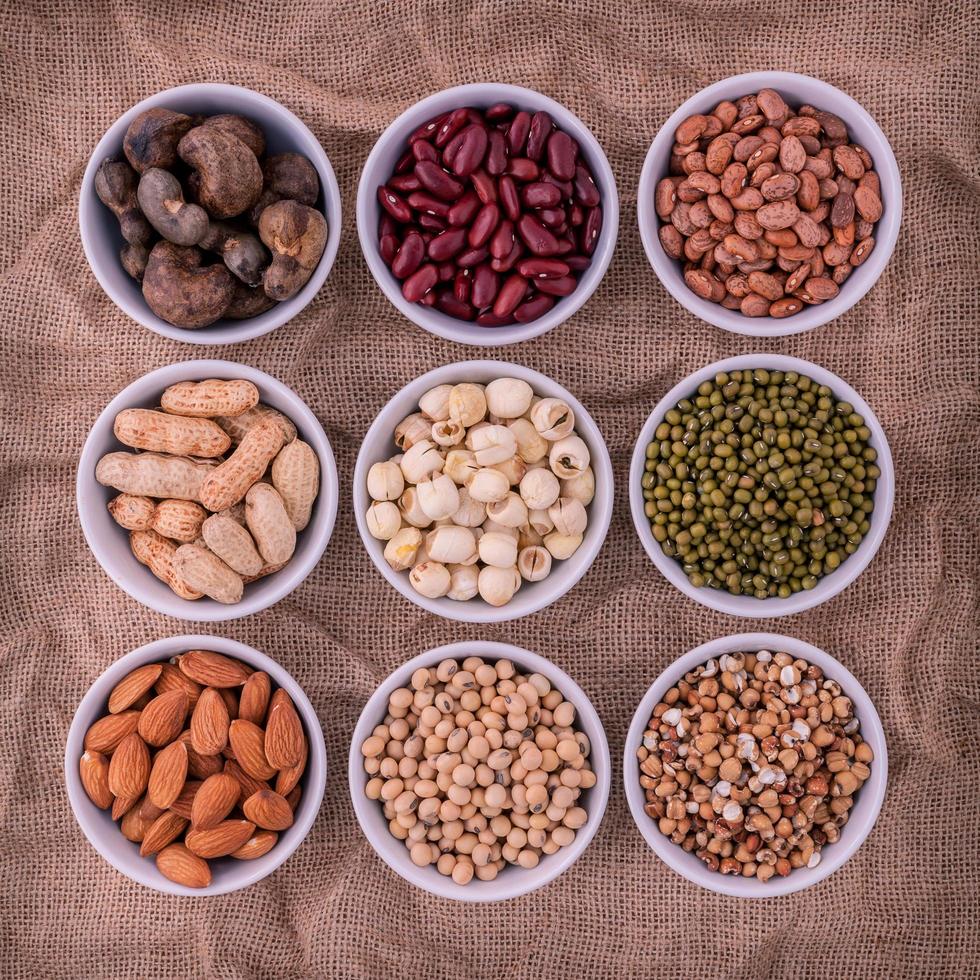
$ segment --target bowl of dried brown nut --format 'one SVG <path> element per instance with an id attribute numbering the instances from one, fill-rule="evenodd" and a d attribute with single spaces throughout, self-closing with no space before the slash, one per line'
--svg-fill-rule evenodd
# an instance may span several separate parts
<path id="1" fill-rule="evenodd" d="M 881 808 L 887 781 L 887 751 L 883 729 L 874 705 L 854 676 L 837 660 L 810 644 L 781 634 L 753 633 L 721 637 L 689 651 L 659 676 L 640 703 L 629 730 L 624 755 L 624 781 L 629 806 L 639 830 L 654 852 L 679 875 L 714 892 L 741 897 L 773 897 L 802 890 L 829 876 L 853 856 L 871 832 Z"/>
<path id="2" fill-rule="evenodd" d="M 638 188 L 638 222 L 647 257 L 665 287 L 689 312 L 722 329 L 753 336 L 780 336 L 806 331 L 833 320 L 857 303 L 878 280 L 894 249 L 901 219 L 902 191 L 898 167 L 887 139 L 870 114 L 848 95 L 818 79 L 789 72 L 756 72 L 721 80 L 690 97 L 666 122 L 647 153 Z"/>

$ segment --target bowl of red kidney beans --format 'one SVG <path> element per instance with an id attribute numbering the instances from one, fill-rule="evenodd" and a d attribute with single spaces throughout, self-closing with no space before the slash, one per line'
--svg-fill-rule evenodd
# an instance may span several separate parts
<path id="1" fill-rule="evenodd" d="M 543 334 L 576 313 L 596 289 L 610 262 L 618 230 L 618 198 L 612 171 L 603 150 L 588 128 L 568 109 L 538 92 L 511 85 L 480 83 L 448 89 L 424 99 L 398 117 L 382 134 L 365 163 L 358 190 L 357 217 L 359 239 L 370 270 L 388 299 L 413 322 L 439 337 L 478 346 L 511 344 Z"/>

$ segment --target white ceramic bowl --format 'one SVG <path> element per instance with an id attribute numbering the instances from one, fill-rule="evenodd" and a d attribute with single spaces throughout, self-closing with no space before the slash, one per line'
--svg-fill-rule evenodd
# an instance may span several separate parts
<path id="1" fill-rule="evenodd" d="M 299 396 L 276 379 L 252 367 L 228 361 L 202 360 L 175 363 L 148 373 L 125 388 L 106 406 L 89 433 L 80 457 L 76 483 L 78 515 L 88 544 L 100 565 L 119 587 L 139 602 L 161 613 L 189 621 L 214 622 L 244 617 L 271 606 L 299 586 L 319 561 L 330 539 L 336 516 L 339 492 L 337 473 L 332 450 L 320 423 Z M 295 424 L 300 437 L 314 448 L 320 463 L 320 491 L 308 526 L 297 536 L 296 550 L 290 562 L 278 572 L 247 585 L 242 600 L 236 604 L 223 604 L 206 597 L 194 601 L 182 599 L 136 560 L 131 551 L 127 531 L 114 522 L 106 505 L 118 492 L 96 482 L 95 468 L 101 456 L 114 451 L 133 451 L 116 440 L 112 429 L 116 414 L 125 408 L 158 406 L 163 389 L 176 382 L 204 380 L 208 378 L 247 379 L 259 388 L 261 401 L 286 414 Z"/>
<path id="2" fill-rule="evenodd" d="M 259 651 L 231 639 L 205 635 L 173 636 L 153 642 L 130 652 L 115 662 L 97 678 L 79 704 L 69 730 L 65 753 L 65 774 L 69 801 L 79 825 L 93 847 L 120 873 L 148 887 L 170 894 L 191 896 L 218 895 L 242 889 L 268 876 L 298 848 L 307 835 L 319 811 L 325 788 L 327 765 L 323 735 L 316 712 L 300 686 L 280 665 Z M 109 694 L 114 686 L 131 671 L 145 664 L 160 662 L 191 649 L 206 649 L 237 658 L 254 668 L 268 673 L 274 683 L 289 694 L 302 720 L 309 743 L 309 757 L 306 770 L 301 780 L 302 792 L 292 827 L 281 833 L 277 844 L 266 854 L 254 860 L 242 861 L 227 858 L 209 861 L 213 881 L 207 888 L 195 889 L 174 883 L 159 873 L 152 857 L 139 857 L 139 846 L 124 837 L 108 811 L 99 810 L 89 799 L 81 783 L 78 766 L 86 731 L 99 718 L 106 714 Z"/>
<path id="3" fill-rule="evenodd" d="M 306 125 L 288 109 L 263 94 L 238 86 L 212 83 L 197 83 L 166 90 L 141 101 L 121 116 L 108 130 L 94 149 L 83 177 L 79 201 L 79 228 L 84 251 L 94 274 L 107 295 L 126 314 L 144 326 L 171 339 L 199 345 L 218 345 L 242 342 L 270 332 L 299 314 L 311 301 L 326 280 L 339 248 L 341 229 L 341 198 L 334 171 L 320 143 Z M 322 190 L 317 206 L 327 218 L 328 236 L 323 256 L 308 282 L 295 296 L 250 319 L 236 321 L 223 319 L 201 329 L 180 328 L 154 315 L 143 297 L 140 284 L 127 275 L 120 262 L 119 251 L 124 243 L 115 217 L 99 200 L 93 187 L 96 170 L 107 157 L 122 158 L 123 137 L 131 121 L 147 109 L 160 106 L 189 114 L 239 113 L 253 120 L 264 131 L 268 155 L 295 151 L 307 157 L 318 173 Z"/>
<path id="4" fill-rule="evenodd" d="M 629 475 L 629 496 L 634 525 L 650 558 L 663 575 L 685 595 L 715 610 L 742 617 L 773 618 L 794 614 L 821 604 L 839 593 L 858 577 L 875 556 L 885 536 L 892 514 L 895 490 L 894 466 L 884 430 L 867 402 L 845 381 L 819 365 L 794 357 L 761 352 L 728 358 L 703 367 L 673 387 L 656 406 L 642 428 L 634 448 Z M 876 450 L 881 474 L 873 497 L 875 507 L 870 519 L 870 529 L 855 552 L 834 571 L 821 577 L 813 589 L 796 593 L 787 598 L 771 597 L 761 600 L 751 596 L 734 596 L 726 591 L 692 585 L 677 560 L 667 556 L 653 536 L 645 512 L 641 483 L 646 460 L 646 449 L 665 413 L 682 399 L 693 395 L 700 384 L 719 373 L 760 367 L 771 370 L 795 371 L 829 387 L 837 399 L 850 402 L 871 431 L 870 445 Z"/>
<path id="5" fill-rule="evenodd" d="M 391 869 L 413 885 L 444 898 L 473 902 L 498 902 L 537 890 L 567 870 L 585 851 L 599 827 L 607 804 L 610 784 L 610 763 L 608 745 L 602 724 L 588 697 L 572 679 L 548 660 L 522 648 L 499 642 L 475 641 L 457 643 L 428 650 L 399 667 L 382 682 L 365 705 L 354 731 L 349 754 L 349 787 L 357 819 L 366 838 L 376 852 Z M 385 716 L 389 696 L 397 688 L 407 686 L 413 672 L 421 667 L 435 666 L 445 658 L 463 659 L 468 656 L 479 656 L 490 663 L 509 658 L 523 672 L 539 672 L 576 707 L 576 726 L 586 734 L 591 744 L 591 764 L 597 778 L 596 785 L 583 793 L 579 804 L 588 811 L 588 819 L 571 844 L 552 855 L 543 855 L 537 867 L 530 869 L 509 865 L 492 881 L 471 880 L 467 885 L 459 885 L 432 866 L 421 868 L 414 864 L 405 845 L 391 834 L 380 803 L 367 798 L 364 791 L 368 778 L 364 770 L 360 746 Z"/>
<path id="6" fill-rule="evenodd" d="M 618 234 L 619 204 L 613 172 L 599 143 L 581 120 L 561 104 L 533 90 L 517 86 L 487 82 L 459 86 L 441 91 L 418 102 L 395 119 L 381 135 L 365 162 L 358 188 L 356 209 L 358 233 L 364 256 L 375 279 L 392 304 L 417 325 L 442 338 L 476 346 L 496 346 L 517 343 L 543 334 L 566 320 L 582 307 L 598 286 L 610 262 Z M 486 108 L 498 102 L 506 102 L 528 111 L 547 111 L 561 128 L 576 140 L 600 190 L 603 215 L 602 226 L 590 267 L 580 276 L 575 291 L 559 301 L 543 316 L 529 323 L 490 328 L 459 320 L 432 308 L 407 302 L 402 295 L 401 285 L 380 256 L 378 231 L 381 214 L 376 192 L 392 175 L 396 163 L 406 150 L 408 136 L 417 128 L 433 117 L 460 107 Z"/>
<path id="7" fill-rule="evenodd" d="M 750 633 L 722 637 L 705 643 L 679 658 L 657 678 L 642 699 L 629 727 L 624 754 L 624 784 L 630 811 L 643 837 L 656 854 L 673 870 L 687 879 L 712 891 L 731 896 L 754 898 L 771 898 L 803 890 L 831 875 L 855 853 L 870 833 L 876 821 L 885 795 L 888 768 L 887 749 L 882 725 L 872 701 L 853 675 L 834 658 L 812 645 L 791 637 L 768 633 Z M 854 807 L 837 843 L 825 845 L 821 852 L 821 861 L 816 867 L 795 869 L 785 878 L 775 876 L 767 882 L 723 874 L 711 870 L 693 853 L 686 852 L 661 833 L 655 821 L 644 812 L 645 794 L 639 782 L 640 772 L 636 754 L 654 708 L 668 690 L 689 671 L 711 659 L 727 653 L 764 650 L 789 653 L 820 667 L 827 678 L 837 681 L 854 706 L 861 734 L 874 753 L 870 776 L 857 794 Z"/>
<path id="8" fill-rule="evenodd" d="M 665 123 L 647 153 L 639 180 L 637 210 L 641 237 L 648 259 L 666 289 L 686 309 L 704 321 L 731 332 L 760 337 L 784 336 L 809 330 L 837 318 L 861 300 L 879 278 L 894 249 L 901 221 L 903 200 L 899 170 L 889 142 L 870 114 L 848 95 L 823 81 L 796 73 L 764 71 L 735 76 L 717 82 L 688 99 Z M 658 237 L 660 223 L 654 207 L 655 188 L 659 180 L 666 175 L 676 127 L 691 114 L 710 112 L 720 100 L 734 100 L 767 87 L 776 90 L 792 108 L 807 103 L 838 116 L 846 123 L 851 140 L 869 150 L 881 183 L 884 212 L 874 231 L 876 243 L 871 256 L 851 273 L 835 298 L 782 319 L 768 317 L 752 318 L 697 297 L 684 283 L 682 264 L 665 253 Z"/>
<path id="9" fill-rule="evenodd" d="M 364 437 L 355 466 L 353 489 L 353 503 L 359 532 L 370 557 L 383 576 L 406 598 L 430 612 L 448 619 L 476 623 L 502 622 L 517 619 L 538 611 L 558 600 L 584 576 L 599 552 L 609 527 L 613 503 L 613 475 L 609 454 L 597 425 L 582 405 L 565 389 L 544 375 L 514 363 L 485 360 L 449 364 L 429 372 L 406 385 L 382 409 Z M 465 602 L 446 598 L 425 598 L 410 585 L 408 572 L 397 572 L 390 567 L 383 555 L 386 542 L 374 538 L 367 529 L 366 512 L 371 501 L 366 488 L 367 473 L 372 465 L 399 452 L 393 438 L 395 427 L 406 416 L 417 411 L 419 398 L 433 386 L 466 382 L 485 383 L 500 377 L 514 377 L 526 381 L 540 397 L 560 397 L 572 408 L 576 419 L 575 430 L 589 447 L 595 480 L 595 497 L 587 509 L 589 521 L 583 542 L 570 559 L 554 562 L 550 576 L 538 582 L 524 582 L 508 604 L 494 608 L 478 596 Z"/>

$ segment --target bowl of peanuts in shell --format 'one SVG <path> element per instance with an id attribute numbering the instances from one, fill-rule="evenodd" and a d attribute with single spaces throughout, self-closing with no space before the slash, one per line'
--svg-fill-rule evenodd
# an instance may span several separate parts
<path id="1" fill-rule="evenodd" d="M 444 898 L 472 902 L 498 902 L 534 891 L 568 870 L 587 848 L 602 821 L 611 784 L 609 752 L 603 726 L 588 697 L 569 676 L 545 658 L 508 643 L 478 641 L 457 643 L 426 651 L 398 667 L 378 687 L 365 706 L 355 727 L 349 755 L 350 793 L 360 827 L 379 857 L 397 874 L 419 888 Z"/>
<path id="2" fill-rule="evenodd" d="M 326 750 L 316 711 L 295 679 L 270 657 L 233 639 L 189 634 L 157 640 L 122 656 L 94 681 L 79 704 L 68 733 L 65 752 L 65 777 L 69 800 L 78 824 L 93 847 L 121 874 L 150 888 L 173 895 L 210 896 L 240 890 L 270 875 L 303 843 L 319 812 L 327 773 Z"/>
<path id="3" fill-rule="evenodd" d="M 851 97 L 821 80 L 790 72 L 758 72 L 726 78 L 694 94 L 668 119 L 647 152 L 638 187 L 638 222 L 646 255 L 666 290 L 691 313 L 721 329 L 752 336 L 781 336 L 807 331 L 837 318 L 861 300 L 880 277 L 894 249 L 902 216 L 902 186 L 897 164 L 888 140 L 871 115 Z"/>
<path id="4" fill-rule="evenodd" d="M 330 540 L 338 504 L 338 480 L 332 450 L 320 423 L 299 396 L 275 378 L 245 365 L 217 359 L 172 364 L 137 379 L 116 396 L 97 419 L 82 450 L 77 477 L 77 506 L 84 535 L 97 561 L 122 590 L 153 610 L 185 620 L 214 622 L 243 617 L 269 607 L 295 589 L 315 567 Z"/>
<path id="5" fill-rule="evenodd" d="M 886 791 L 888 762 L 884 730 L 873 703 L 856 678 L 836 659 L 812 645 L 791 637 L 766 632 L 719 637 L 688 652 L 663 671 L 643 697 L 628 730 L 624 754 L 624 782 L 629 809 L 643 838 L 664 863 L 691 882 L 723 895 L 769 899 L 809 888 L 835 872 L 858 851 L 875 826 Z"/>

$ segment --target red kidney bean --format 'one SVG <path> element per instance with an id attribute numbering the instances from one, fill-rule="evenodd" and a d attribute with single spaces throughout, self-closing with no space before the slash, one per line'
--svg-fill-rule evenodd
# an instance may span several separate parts
<path id="1" fill-rule="evenodd" d="M 599 192 L 591 173 L 584 165 L 580 164 L 575 167 L 574 184 L 574 200 L 585 207 L 593 207 L 599 204 L 600 198 Z"/>
<path id="2" fill-rule="evenodd" d="M 448 114 L 443 114 L 428 121 L 414 131 L 409 137 L 408 142 L 411 144 L 418 140 L 428 140 L 432 138 L 440 127 L 448 118 Z"/>
<path id="3" fill-rule="evenodd" d="M 497 196 L 496 185 L 493 179 L 482 169 L 478 169 L 471 174 L 470 180 L 477 195 L 484 204 L 497 200 Z"/>
<path id="4" fill-rule="evenodd" d="M 387 235 L 397 235 L 398 231 L 398 226 L 389 214 L 382 212 L 379 224 L 379 237 L 383 237 Z"/>
<path id="5" fill-rule="evenodd" d="M 544 111 L 539 111 L 532 116 L 527 143 L 527 156 L 533 161 L 539 161 L 543 156 L 547 142 L 553 128 L 553 122 L 549 114 Z"/>
<path id="6" fill-rule="evenodd" d="M 556 253 L 557 255 L 562 256 L 569 254 L 575 251 L 575 243 L 571 237 L 562 233 L 560 238 L 558 236 L 558 247 Z"/>
<path id="7" fill-rule="evenodd" d="M 540 292 L 556 296 L 565 296 L 573 292 L 577 285 L 577 280 L 571 275 L 554 279 L 535 279 L 535 285 Z"/>
<path id="8" fill-rule="evenodd" d="M 513 107 L 506 103 L 497 103 L 487 108 L 484 113 L 485 119 L 492 122 L 496 122 L 510 119 L 514 112 Z"/>
<path id="9" fill-rule="evenodd" d="M 412 172 L 396 174 L 391 177 L 388 184 L 389 188 L 400 193 L 410 193 L 415 191 L 421 189 L 422 185 L 418 177 Z"/>
<path id="10" fill-rule="evenodd" d="M 443 218 L 448 218 L 449 204 L 424 191 L 418 191 L 411 194 L 407 197 L 407 202 L 410 206 L 418 211 Z"/>
<path id="11" fill-rule="evenodd" d="M 438 281 L 438 271 L 435 265 L 426 263 L 419 268 L 401 283 L 403 296 L 408 302 L 417 302 L 432 289 Z"/>
<path id="12" fill-rule="evenodd" d="M 444 201 L 455 201 L 464 193 L 464 185 L 444 171 L 435 161 L 422 160 L 416 164 L 414 173 L 427 190 Z"/>
<path id="13" fill-rule="evenodd" d="M 508 220 L 503 220 L 497 227 L 489 242 L 489 249 L 492 256 L 499 259 L 507 256 L 513 247 L 515 240 L 514 224 Z"/>
<path id="14" fill-rule="evenodd" d="M 517 180 L 523 182 L 534 181 L 538 179 L 541 173 L 540 169 L 535 162 L 527 158 L 519 157 L 515 157 L 510 160 L 506 172 Z"/>
<path id="15" fill-rule="evenodd" d="M 553 230 L 555 234 L 562 234 L 560 228 L 566 221 L 566 214 L 563 208 L 544 208 L 536 210 L 536 215 L 541 222 Z"/>
<path id="16" fill-rule="evenodd" d="M 552 184 L 560 189 L 561 194 L 564 199 L 571 199 L 573 192 L 573 183 L 570 181 L 562 181 L 547 171 L 540 176 L 541 182 Z"/>
<path id="17" fill-rule="evenodd" d="M 455 297 L 452 291 L 444 290 L 436 294 L 435 306 L 444 313 L 455 318 L 469 321 L 474 319 L 476 312 L 470 304 Z"/>
<path id="18" fill-rule="evenodd" d="M 485 245 L 497 227 L 500 219 L 500 211 L 498 205 L 492 202 L 484 205 L 473 220 L 468 233 L 468 243 L 473 249 Z"/>
<path id="19" fill-rule="evenodd" d="M 414 163 L 414 157 L 411 150 L 409 150 L 399 158 L 395 166 L 394 171 L 395 175 L 405 173 L 410 170 Z"/>
<path id="20" fill-rule="evenodd" d="M 382 235 L 379 240 L 379 251 L 382 258 L 387 265 L 391 266 L 399 247 L 399 242 L 396 236 L 390 234 L 386 235 Z"/>
<path id="21" fill-rule="evenodd" d="M 589 256 L 594 251 L 602 225 L 602 210 L 598 207 L 593 207 L 588 212 L 584 222 L 579 231 L 579 247 L 582 254 Z"/>
<path id="22" fill-rule="evenodd" d="M 558 250 L 558 239 L 533 215 L 524 213 L 518 221 L 517 227 L 518 232 L 530 251 L 536 255 L 545 257 L 555 255 Z"/>
<path id="23" fill-rule="evenodd" d="M 568 276 L 570 268 L 566 262 L 557 259 L 529 258 L 521 261 L 517 267 L 517 271 L 526 278 L 534 280 L 541 279 L 555 279 Z"/>
<path id="24" fill-rule="evenodd" d="M 437 299 L 437 294 L 435 290 L 431 290 L 419 300 L 420 305 L 430 307 L 434 307 Z"/>
<path id="25" fill-rule="evenodd" d="M 503 317 L 499 317 L 491 311 L 487 311 L 478 315 L 476 319 L 476 323 L 481 326 L 492 327 L 502 326 L 511 324 L 515 322 L 513 315 Z"/>
<path id="26" fill-rule="evenodd" d="M 406 223 L 412 219 L 412 212 L 408 205 L 405 201 L 389 188 L 382 186 L 378 190 L 377 196 L 380 204 L 395 220 L 402 223 Z"/>
<path id="27" fill-rule="evenodd" d="M 468 109 L 464 107 L 455 110 L 449 114 L 437 131 L 434 140 L 435 146 L 440 148 L 445 147 L 448 143 L 469 121 Z"/>
<path id="28" fill-rule="evenodd" d="M 529 323 L 546 313 L 554 306 L 555 300 L 549 296 L 537 294 L 517 307 L 514 311 L 513 316 L 518 323 Z"/>
<path id="29" fill-rule="evenodd" d="M 574 227 L 581 225 L 584 220 L 585 213 L 582 207 L 578 204 L 574 204 L 569 212 L 569 223 Z"/>
<path id="30" fill-rule="evenodd" d="M 425 139 L 414 141 L 411 146 L 411 152 L 415 161 L 417 162 L 425 160 L 437 162 L 439 158 L 438 152 L 432 144 Z"/>
<path id="31" fill-rule="evenodd" d="M 474 249 L 470 249 L 462 253 L 456 257 L 456 263 L 458 267 L 467 268 L 475 266 L 485 261 L 489 256 L 489 249 L 485 247 Z"/>
<path id="32" fill-rule="evenodd" d="M 435 215 L 428 213 L 421 213 L 417 220 L 418 225 L 422 228 L 432 232 L 438 233 L 444 230 L 447 226 L 446 221 Z"/>
<path id="33" fill-rule="evenodd" d="M 469 224 L 481 208 L 480 200 L 473 191 L 467 191 L 449 208 L 448 219 L 451 226 L 465 226 Z"/>
<path id="34" fill-rule="evenodd" d="M 438 264 L 437 269 L 439 282 L 444 283 L 451 282 L 454 278 L 457 270 L 455 264 L 450 261 Z"/>
<path id="35" fill-rule="evenodd" d="M 576 159 L 578 147 L 568 134 L 560 130 L 556 130 L 549 135 L 547 143 L 547 162 L 548 168 L 558 179 L 563 181 L 572 180 L 576 172 Z"/>
<path id="36" fill-rule="evenodd" d="M 490 131 L 488 137 L 489 143 L 486 158 L 486 169 L 491 176 L 498 176 L 504 173 L 508 160 L 506 138 L 501 131 L 495 129 Z"/>
<path id="37" fill-rule="evenodd" d="M 522 187 L 520 197 L 524 204 L 531 208 L 552 208 L 559 204 L 562 196 L 558 187 L 553 184 L 538 181 L 526 184 Z"/>
<path id="38" fill-rule="evenodd" d="M 531 123 L 531 117 L 529 113 L 523 110 L 516 113 L 508 131 L 507 137 L 508 147 L 512 156 L 517 156 L 525 151 Z"/>
<path id="39" fill-rule="evenodd" d="M 426 247 L 420 234 L 415 231 L 408 231 L 391 265 L 393 274 L 398 278 L 403 280 L 410 276 L 418 269 L 425 257 Z"/>
<path id="40" fill-rule="evenodd" d="M 472 275 L 468 269 L 464 269 L 457 272 L 453 284 L 453 293 L 457 300 L 469 303 L 472 291 Z"/>
<path id="41" fill-rule="evenodd" d="M 507 279 L 499 291 L 493 306 L 493 312 L 498 316 L 506 316 L 512 313 L 523 300 L 527 291 L 527 280 L 518 274 L 514 274 Z"/>
<path id="42" fill-rule="evenodd" d="M 473 270 L 473 281 L 470 296 L 470 300 L 475 307 L 482 310 L 491 306 L 497 294 L 499 287 L 499 277 L 488 264 L 480 264 Z"/>
<path id="43" fill-rule="evenodd" d="M 437 262 L 444 262 L 457 254 L 464 248 L 467 238 L 467 231 L 463 228 L 450 228 L 433 238 L 428 247 L 428 255 L 431 260 Z"/>
<path id="44" fill-rule="evenodd" d="M 589 268 L 591 264 L 591 258 L 583 255 L 564 255 L 562 260 L 572 271 L 581 272 Z"/>
<path id="45" fill-rule="evenodd" d="M 491 269 L 496 272 L 506 272 L 513 268 L 524 253 L 524 249 L 520 241 L 515 240 L 514 244 L 509 253 L 505 256 L 501 258 L 493 258 L 490 263 Z"/>
<path id="46" fill-rule="evenodd" d="M 498 196 L 505 213 L 511 221 L 516 221 L 520 214 L 520 201 L 515 183 L 511 175 L 500 176 L 498 183 Z"/>
<path id="47" fill-rule="evenodd" d="M 459 177 L 467 177 L 481 165 L 486 154 L 488 143 L 488 134 L 486 128 L 482 125 L 471 124 L 460 134 L 462 138 L 460 145 L 451 163 L 452 168 Z"/>

